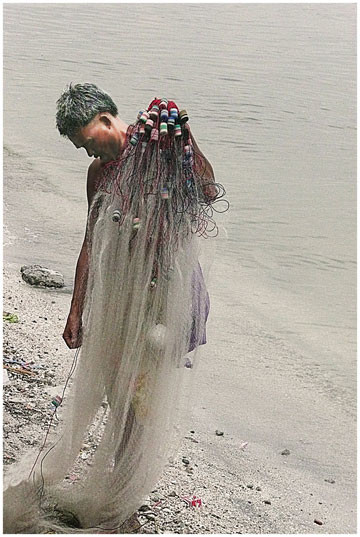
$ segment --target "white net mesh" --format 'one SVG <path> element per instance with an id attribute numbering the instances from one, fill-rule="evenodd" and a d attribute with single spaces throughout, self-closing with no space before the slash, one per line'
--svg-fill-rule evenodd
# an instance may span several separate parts
<path id="1" fill-rule="evenodd" d="M 187 353 L 192 350 L 192 362 L 199 346 L 205 342 L 205 324 L 209 308 L 207 292 L 199 263 L 199 240 L 196 234 L 202 234 L 211 219 L 204 207 L 208 207 L 204 201 L 204 178 L 193 164 L 191 177 L 185 176 L 184 149 L 191 138 L 177 140 L 169 135 L 165 147 L 163 142 L 132 145 L 129 140 L 139 126 L 131 126 L 122 158 L 107 169 L 102 187 L 96 195 L 89 213 L 88 226 L 89 270 L 83 319 L 84 335 L 74 377 L 59 412 L 62 427 L 55 440 L 50 437 L 31 474 L 27 480 L 33 460 L 25 460 L 10 471 L 6 478 L 4 501 L 4 533 L 43 533 L 50 530 L 59 533 L 95 533 L 117 528 L 139 508 L 142 497 L 152 489 L 170 452 L 174 450 L 184 415 L 180 408 L 189 387 L 191 371 Z M 64 478 L 75 470 L 81 478 L 71 484 Z M 86 459 L 82 460 L 83 446 L 92 445 Z"/>

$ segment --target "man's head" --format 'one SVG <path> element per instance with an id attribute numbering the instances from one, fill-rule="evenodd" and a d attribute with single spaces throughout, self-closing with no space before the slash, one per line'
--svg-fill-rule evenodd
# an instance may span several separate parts
<path id="1" fill-rule="evenodd" d="M 93 84 L 87 83 L 83 84 L 70 85 L 63 93 L 57 102 L 56 125 L 61 135 L 68 137 L 77 148 L 84 147 L 89 156 L 99 157 L 105 162 L 115 159 L 121 146 L 121 133 L 119 129 L 118 111 L 117 107 L 110 96 Z"/>
<path id="2" fill-rule="evenodd" d="M 110 96 L 95 85 L 90 83 L 71 85 L 63 92 L 57 103 L 56 125 L 61 135 L 69 137 L 74 135 L 81 128 L 89 124 L 99 113 L 106 112 L 115 117 L 118 113 L 117 107 Z"/>

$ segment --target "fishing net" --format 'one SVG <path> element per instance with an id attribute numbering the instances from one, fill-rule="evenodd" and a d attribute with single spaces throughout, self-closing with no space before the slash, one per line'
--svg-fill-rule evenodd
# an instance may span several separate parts
<path id="1" fill-rule="evenodd" d="M 209 309 L 209 300 L 199 260 L 202 238 L 217 234 L 213 213 L 227 208 L 227 202 L 217 210 L 216 205 L 224 194 L 223 187 L 215 183 L 211 167 L 198 148 L 188 126 L 186 113 L 180 113 L 175 103 L 155 100 L 129 129 L 120 159 L 106 165 L 88 215 L 87 242 L 90 261 L 83 318 L 83 342 L 61 405 L 56 411 L 61 423 L 56 433 L 50 434 L 36 461 L 30 456 L 9 471 L 5 479 L 4 510 L 4 533 L 98 533 L 117 530 L 137 509 L 143 497 L 152 490 L 170 453 L 175 450 L 184 425 L 184 406 L 199 347 L 206 342 L 205 325 Z M 164 121 L 164 108 L 174 123 Z M 67 476 L 76 473 L 78 479 L 72 483 Z"/>

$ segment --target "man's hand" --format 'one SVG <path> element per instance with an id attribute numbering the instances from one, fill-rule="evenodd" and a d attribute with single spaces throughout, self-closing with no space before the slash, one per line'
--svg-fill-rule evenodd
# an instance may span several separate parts
<path id="1" fill-rule="evenodd" d="M 72 349 L 80 347 L 82 343 L 82 326 L 81 315 L 77 315 L 70 312 L 67 321 L 63 335 L 63 338 L 70 349 Z"/>

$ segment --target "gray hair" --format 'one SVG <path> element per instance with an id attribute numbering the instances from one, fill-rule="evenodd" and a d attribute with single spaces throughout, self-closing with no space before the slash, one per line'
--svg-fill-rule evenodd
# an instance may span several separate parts
<path id="1" fill-rule="evenodd" d="M 94 84 L 88 83 L 72 85 L 71 82 L 68 87 L 62 94 L 57 102 L 56 125 L 61 135 L 69 137 L 73 135 L 81 128 L 85 126 L 99 113 L 107 112 L 117 117 L 118 111 L 117 107 L 110 96 Z"/>

